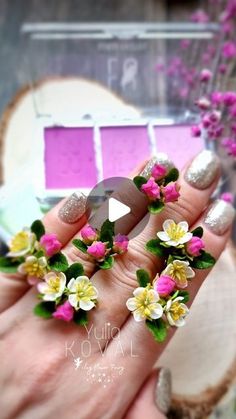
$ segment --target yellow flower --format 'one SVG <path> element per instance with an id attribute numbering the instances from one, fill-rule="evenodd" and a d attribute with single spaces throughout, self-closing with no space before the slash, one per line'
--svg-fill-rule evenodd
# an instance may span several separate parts
<path id="1" fill-rule="evenodd" d="M 43 278 L 46 272 L 47 262 L 46 258 L 44 257 L 37 258 L 34 256 L 28 256 L 25 261 L 25 262 L 20 265 L 19 264 L 18 271 L 22 274 L 29 276 L 27 277 L 39 278 Z"/>
<path id="2" fill-rule="evenodd" d="M 185 221 L 179 222 L 177 225 L 173 220 L 169 219 L 163 223 L 163 231 L 157 233 L 158 238 L 169 246 L 173 246 L 178 247 L 176 246 L 182 245 L 187 242 L 192 238 L 192 233 L 188 232 L 189 227 L 187 222 Z"/>
<path id="3" fill-rule="evenodd" d="M 35 234 L 33 233 L 29 230 L 25 229 L 16 234 L 11 240 L 9 244 L 9 250 L 10 250 L 7 255 L 9 257 L 19 257 L 24 256 L 29 253 L 30 253 L 33 248 L 34 244 L 35 244 L 36 238 Z"/>
<path id="4" fill-rule="evenodd" d="M 60 272 L 56 273 L 57 272 L 50 272 L 44 277 L 45 281 L 40 283 L 37 286 L 38 290 L 42 295 L 43 293 L 43 300 L 48 301 L 54 301 L 62 295 L 65 289 L 66 285 L 66 277 L 64 273 Z"/>
<path id="5" fill-rule="evenodd" d="M 133 293 L 134 297 L 127 300 L 126 305 L 128 309 L 132 312 L 136 321 L 142 321 L 146 319 L 157 319 L 162 317 L 163 312 L 163 308 L 158 302 L 160 299 L 159 294 L 154 290 L 147 287 L 146 288 L 142 287 L 137 287 Z"/>
<path id="6" fill-rule="evenodd" d="M 69 295 L 68 299 L 70 303 L 74 308 L 78 310 L 79 308 L 88 311 L 92 309 L 95 305 L 98 294 L 97 290 L 92 284 L 89 278 L 85 276 L 81 276 L 74 279 L 73 277 L 68 283 L 67 287 L 69 291 Z"/>
<path id="7" fill-rule="evenodd" d="M 189 312 L 189 310 L 187 306 L 183 303 L 180 302 L 185 298 L 181 297 L 177 297 L 177 298 L 173 300 L 169 299 L 167 303 L 165 309 L 167 319 L 170 325 L 173 326 L 179 327 L 184 326 L 185 322 L 185 318 Z"/>
<path id="8" fill-rule="evenodd" d="M 174 279 L 178 288 L 186 288 L 188 284 L 188 279 L 192 278 L 195 276 L 195 272 L 193 270 L 189 265 L 189 262 L 185 261 L 178 260 L 174 260 L 173 262 L 168 264 L 164 271 L 162 273 L 163 275 L 167 275 Z"/>

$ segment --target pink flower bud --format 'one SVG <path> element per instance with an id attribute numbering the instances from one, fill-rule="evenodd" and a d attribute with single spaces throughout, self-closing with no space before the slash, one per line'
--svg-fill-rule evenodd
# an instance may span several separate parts
<path id="1" fill-rule="evenodd" d="M 58 306 L 56 310 L 52 315 L 54 318 L 68 322 L 72 320 L 73 318 L 74 312 L 73 308 L 67 300 L 64 304 Z"/>
<path id="2" fill-rule="evenodd" d="M 234 92 L 232 92 L 228 91 L 230 92 L 225 92 L 223 95 L 223 103 L 226 104 L 224 105 L 229 107 L 235 105 L 236 103 L 236 93 Z"/>
<path id="3" fill-rule="evenodd" d="M 220 199 L 224 200 L 224 201 L 229 203 L 232 204 L 233 204 L 234 200 L 234 197 L 232 193 L 226 192 L 222 194 L 221 193 Z"/>
<path id="4" fill-rule="evenodd" d="M 97 260 L 103 260 L 107 252 L 106 244 L 100 241 L 94 241 L 92 245 L 90 245 L 87 249 L 87 253 L 93 257 Z"/>
<path id="5" fill-rule="evenodd" d="M 204 97 L 200 98 L 200 99 L 196 101 L 196 104 L 199 108 L 200 109 L 204 111 L 204 110 L 208 110 L 210 108 L 211 104 L 209 100 L 205 97 Z"/>
<path id="6" fill-rule="evenodd" d="M 81 235 L 84 242 L 85 243 L 89 245 L 90 244 L 94 241 L 96 241 L 98 237 L 97 231 L 92 227 L 90 225 L 86 225 L 88 226 L 83 227 L 81 231 Z"/>
<path id="7" fill-rule="evenodd" d="M 216 123 L 220 121 L 221 117 L 221 112 L 220 112 L 216 110 L 215 110 L 210 113 L 209 114 L 209 118 L 212 123 Z"/>
<path id="8" fill-rule="evenodd" d="M 154 288 L 162 298 L 168 295 L 174 290 L 175 286 L 176 285 L 174 280 L 170 277 L 167 275 L 161 275 L 154 284 Z"/>
<path id="9" fill-rule="evenodd" d="M 189 255 L 194 256 L 198 256 L 200 255 L 200 251 L 205 247 L 205 245 L 202 239 L 196 236 L 193 236 L 191 240 L 186 244 L 186 249 Z"/>
<path id="10" fill-rule="evenodd" d="M 116 253 L 121 254 L 125 253 L 128 249 L 129 239 L 128 237 L 124 235 L 119 234 L 117 235 L 116 235 L 114 239 L 113 250 Z"/>
<path id="11" fill-rule="evenodd" d="M 152 170 L 151 174 L 154 179 L 157 180 L 162 178 L 167 174 L 167 170 L 166 167 L 165 167 L 160 164 L 155 164 L 155 165 Z"/>
<path id="12" fill-rule="evenodd" d="M 180 195 L 179 190 L 180 189 L 179 185 L 175 182 L 170 182 L 168 185 L 162 188 L 162 193 L 164 197 L 164 199 L 166 203 L 171 202 L 177 201 Z"/>
<path id="13" fill-rule="evenodd" d="M 40 242 L 41 247 L 43 248 L 47 256 L 50 257 L 59 252 L 62 247 L 62 245 L 57 238 L 57 235 L 52 233 L 48 234 L 45 234 L 41 237 Z"/>
<path id="14" fill-rule="evenodd" d="M 211 80 L 212 76 L 212 72 L 211 71 L 207 69 L 203 69 L 200 74 L 200 81 L 204 83 L 205 83 Z"/>
<path id="15" fill-rule="evenodd" d="M 220 74 L 225 74 L 227 69 L 227 65 L 223 63 L 224 64 L 220 64 L 218 69 Z"/>
<path id="16" fill-rule="evenodd" d="M 153 200 L 160 199 L 160 188 L 158 184 L 155 181 L 153 177 L 149 177 L 151 178 L 147 181 L 147 183 L 142 185 L 141 190 L 143 192 L 151 199 Z"/>
<path id="17" fill-rule="evenodd" d="M 224 43 L 222 47 L 222 56 L 227 59 L 231 59 L 236 57 L 236 45 L 235 43 L 231 41 L 228 41 Z"/>
<path id="18" fill-rule="evenodd" d="M 221 104 L 223 100 L 223 94 L 221 92 L 217 91 L 216 91 L 212 93 L 211 98 L 212 104 L 215 106 L 217 106 Z"/>
<path id="19" fill-rule="evenodd" d="M 201 135 L 201 128 L 197 125 L 195 125 L 191 127 L 191 135 L 194 137 L 200 137 Z"/>

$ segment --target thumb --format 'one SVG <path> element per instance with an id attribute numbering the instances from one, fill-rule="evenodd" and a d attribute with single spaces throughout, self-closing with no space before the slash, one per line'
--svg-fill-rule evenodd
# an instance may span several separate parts
<path id="1" fill-rule="evenodd" d="M 169 409 L 171 401 L 171 375 L 169 370 L 165 368 L 161 368 L 163 369 L 153 371 L 141 388 L 137 394 L 132 404 L 126 414 L 125 419 L 142 419 L 146 417 L 150 419 L 165 419 Z"/>

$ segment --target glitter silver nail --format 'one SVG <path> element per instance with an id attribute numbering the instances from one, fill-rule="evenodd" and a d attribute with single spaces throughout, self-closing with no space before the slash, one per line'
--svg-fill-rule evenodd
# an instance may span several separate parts
<path id="1" fill-rule="evenodd" d="M 173 163 L 165 153 L 158 153 L 157 155 L 152 157 L 148 162 L 141 173 L 140 172 L 140 176 L 142 176 L 146 178 L 149 178 L 151 175 L 152 170 L 155 165 L 155 164 L 159 164 L 165 167 L 169 170 L 174 166 Z"/>
<path id="2" fill-rule="evenodd" d="M 220 166 L 220 161 L 218 157 L 212 151 L 208 150 L 204 150 L 196 156 L 187 170 L 185 174 L 185 180 L 192 186 L 198 189 L 203 190 L 210 186 L 216 177 L 219 172 Z"/>
<path id="3" fill-rule="evenodd" d="M 71 224 L 72 224 L 79 220 L 85 212 L 86 210 L 86 197 L 83 193 L 77 192 L 79 193 L 74 193 L 68 198 L 64 204 L 60 209 L 58 215 L 61 220 L 66 223 Z"/>
<path id="4" fill-rule="evenodd" d="M 159 373 L 155 391 L 155 402 L 157 407 L 161 412 L 165 414 L 169 411 L 171 403 L 172 391 L 172 384 L 171 373 L 169 369 L 167 368 L 162 368 Z"/>
<path id="5" fill-rule="evenodd" d="M 213 203 L 205 216 L 204 221 L 205 224 L 208 228 L 210 230 L 214 233 L 218 235 L 221 235 L 225 233 L 231 225 L 235 216 L 235 210 L 231 204 L 222 200 L 219 199 Z"/>

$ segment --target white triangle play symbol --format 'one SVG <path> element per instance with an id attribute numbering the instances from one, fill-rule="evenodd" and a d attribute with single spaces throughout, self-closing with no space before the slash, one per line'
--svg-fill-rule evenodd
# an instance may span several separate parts
<path id="1" fill-rule="evenodd" d="M 130 207 L 122 203 L 114 198 L 110 198 L 108 204 L 108 217 L 110 222 L 112 222 L 116 221 L 122 217 L 130 213 L 131 211 Z"/>

